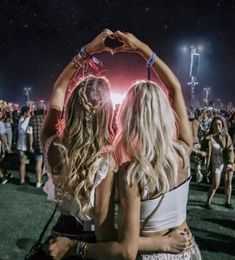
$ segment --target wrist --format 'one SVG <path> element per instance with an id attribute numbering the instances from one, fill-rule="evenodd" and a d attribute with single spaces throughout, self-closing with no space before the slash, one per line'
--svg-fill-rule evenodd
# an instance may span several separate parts
<path id="1" fill-rule="evenodd" d="M 162 238 L 162 242 L 160 247 L 159 250 L 161 252 L 169 252 L 169 247 L 168 246 L 169 240 L 169 236 L 163 236 Z"/>
<path id="2" fill-rule="evenodd" d="M 93 49 L 92 51 L 92 48 L 89 42 L 88 44 L 84 46 L 85 49 L 87 54 L 90 56 L 91 56 L 95 53 Z"/>
<path id="3" fill-rule="evenodd" d="M 153 52 L 149 46 L 145 44 L 141 44 L 138 48 L 137 46 L 137 53 L 139 54 L 147 60 L 150 58 Z"/>
<path id="4" fill-rule="evenodd" d="M 71 240 L 71 238 L 68 244 L 69 249 L 68 254 L 68 256 L 76 256 L 77 252 L 77 244 L 78 244 L 76 240 Z"/>

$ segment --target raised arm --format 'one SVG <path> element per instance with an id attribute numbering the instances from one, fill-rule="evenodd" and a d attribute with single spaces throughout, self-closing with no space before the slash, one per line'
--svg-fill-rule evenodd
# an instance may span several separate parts
<path id="1" fill-rule="evenodd" d="M 65 94 L 68 87 L 73 78 L 77 75 L 78 71 L 82 68 L 83 64 L 86 63 L 86 59 L 79 54 L 67 65 L 57 79 L 54 85 L 49 104 L 48 109 L 41 132 L 41 139 L 43 146 L 46 140 L 51 136 L 56 133 L 56 126 L 58 121 L 61 117 L 64 105 Z M 86 55 L 90 56 L 96 53 L 104 51 L 109 51 L 109 48 L 106 47 L 104 43 L 106 37 L 112 35 L 112 32 L 107 29 L 101 33 L 94 39 L 89 43 L 85 45 Z"/>
<path id="2" fill-rule="evenodd" d="M 193 145 L 192 134 L 188 119 L 186 108 L 182 91 L 181 86 L 176 76 L 166 64 L 161 60 L 157 54 L 155 61 L 152 67 L 154 71 L 160 78 L 165 85 L 169 93 L 169 97 L 171 101 L 173 108 L 177 114 L 179 127 L 179 134 L 178 139 L 184 143 L 186 148 L 189 153 L 191 153 Z M 149 60 L 153 53 L 153 52 L 149 46 L 142 42 L 133 35 L 129 33 L 125 33 L 118 31 L 113 34 L 124 44 L 121 46 L 114 50 L 114 52 L 132 52 L 137 53 L 143 57 L 146 61 Z"/>

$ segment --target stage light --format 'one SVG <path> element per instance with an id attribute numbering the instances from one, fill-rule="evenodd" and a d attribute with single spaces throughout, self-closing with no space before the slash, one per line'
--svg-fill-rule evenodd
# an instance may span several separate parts
<path id="1" fill-rule="evenodd" d="M 204 50 L 204 46 L 200 44 L 201 45 L 196 46 L 198 47 L 198 51 L 200 51 L 200 52 Z"/>
<path id="2" fill-rule="evenodd" d="M 184 46 L 181 47 L 181 51 L 184 53 L 187 53 L 188 51 L 188 47 L 184 45 Z"/>
<path id="3" fill-rule="evenodd" d="M 125 98 L 125 94 L 116 93 L 112 92 L 111 94 L 111 98 L 113 105 L 114 106 L 118 104 L 121 104 L 124 98 Z"/>

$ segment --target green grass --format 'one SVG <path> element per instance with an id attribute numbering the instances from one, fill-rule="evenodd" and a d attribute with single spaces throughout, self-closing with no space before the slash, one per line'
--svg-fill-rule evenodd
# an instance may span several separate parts
<path id="1" fill-rule="evenodd" d="M 14 171 L 14 177 L 11 182 L 0 186 L 0 260 L 20 260 L 24 259 L 25 252 L 39 235 L 54 208 L 54 204 L 47 201 L 46 196 L 41 189 L 37 189 L 33 186 L 21 186 L 17 185 L 18 177 L 18 173 Z M 190 187 L 190 191 L 188 209 L 188 222 L 198 244 L 201 250 L 203 259 L 235 259 L 235 210 L 226 209 L 223 205 L 224 201 L 224 195 L 222 190 L 219 190 L 213 201 L 213 210 L 207 210 L 203 208 L 209 186 L 205 184 L 196 184 L 192 182 Z M 235 206 L 235 199 L 233 198 L 232 202 Z M 56 221 L 54 220 L 51 226 Z"/>

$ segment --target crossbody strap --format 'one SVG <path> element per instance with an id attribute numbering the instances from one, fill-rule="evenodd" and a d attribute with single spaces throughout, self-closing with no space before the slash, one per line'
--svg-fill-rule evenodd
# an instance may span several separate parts
<path id="1" fill-rule="evenodd" d="M 143 231 L 144 228 L 149 221 L 155 213 L 156 213 L 160 206 L 165 195 L 166 194 L 163 194 L 160 199 L 154 210 L 153 210 L 145 220 L 140 230 L 141 231 Z"/>
<path id="2" fill-rule="evenodd" d="M 39 245 L 42 241 L 44 235 L 47 230 L 48 227 L 53 219 L 57 209 L 59 203 L 57 202 L 53 212 L 48 220 L 41 233 L 38 239 L 35 244 L 35 245 Z"/>

